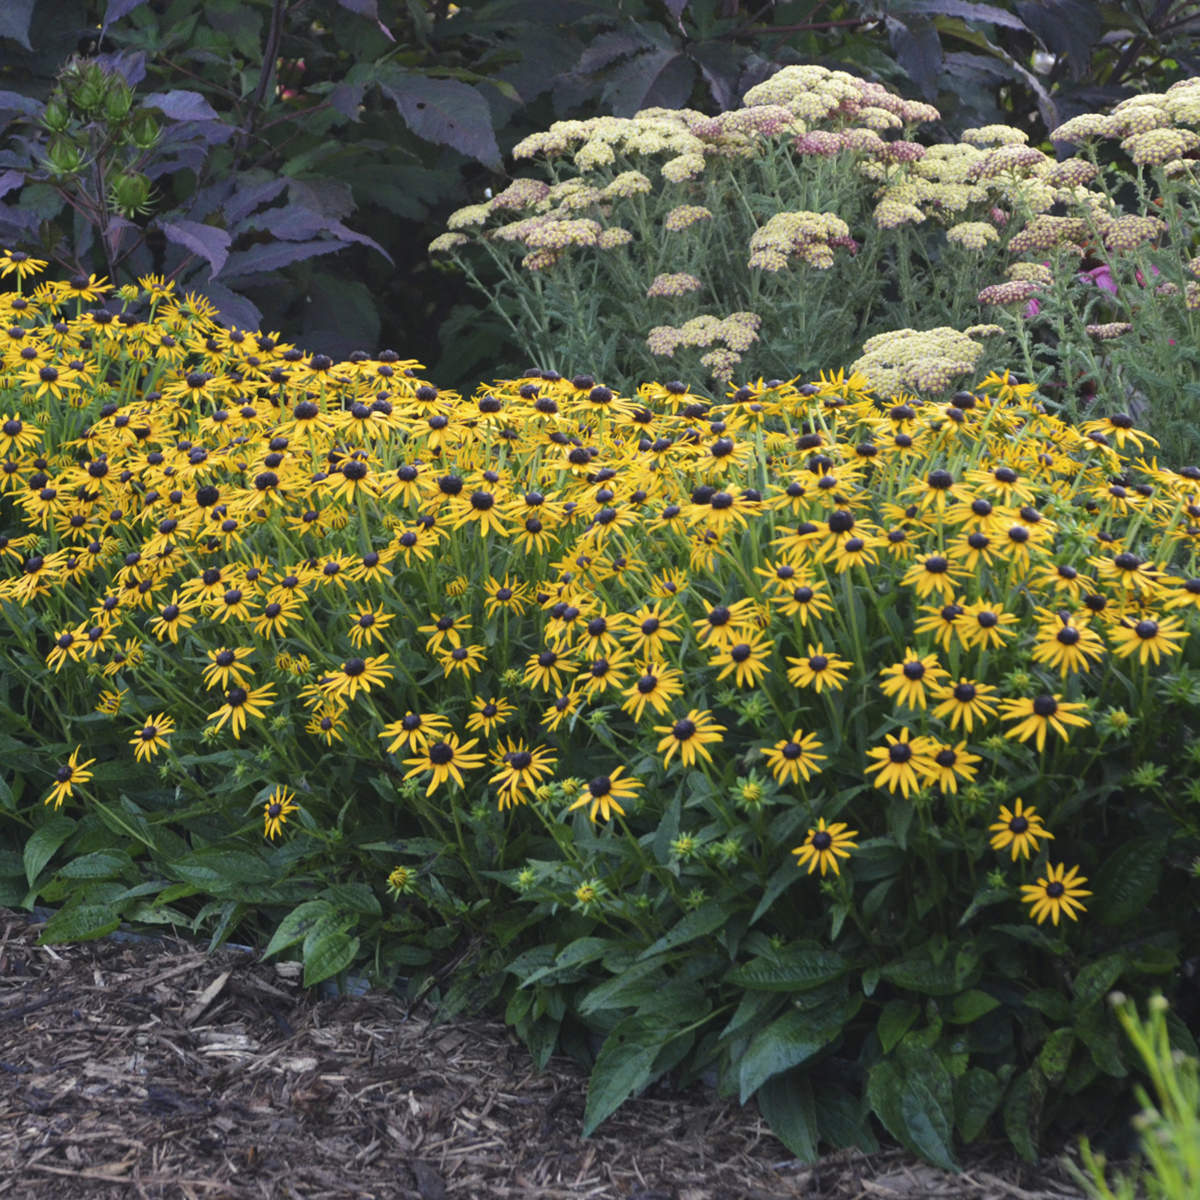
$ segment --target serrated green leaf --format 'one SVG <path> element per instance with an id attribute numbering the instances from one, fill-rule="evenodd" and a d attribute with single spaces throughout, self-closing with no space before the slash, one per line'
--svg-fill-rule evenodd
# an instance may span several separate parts
<path id="1" fill-rule="evenodd" d="M 522 980 L 520 987 L 529 987 L 539 982 L 554 981 L 560 982 L 574 974 L 580 966 L 600 959 L 612 946 L 612 942 L 607 939 L 595 937 L 578 938 L 555 955 L 553 961 L 535 969 Z"/>
<path id="2" fill-rule="evenodd" d="M 1162 875 L 1165 847 L 1161 838 L 1141 837 L 1125 842 L 1106 861 L 1090 886 L 1094 893 L 1093 910 L 1094 916 L 1107 925 L 1119 925 L 1138 919 L 1157 891 Z"/>
<path id="3" fill-rule="evenodd" d="M 1038 1066 L 1048 1083 L 1054 1085 L 1060 1083 L 1067 1073 L 1075 1040 L 1075 1034 L 1072 1028 L 1060 1028 L 1053 1031 L 1042 1046 L 1037 1059 Z"/>
<path id="4" fill-rule="evenodd" d="M 862 1002 L 857 996 L 854 1002 L 845 1001 L 827 1013 L 790 1010 L 754 1035 L 739 1064 L 740 1103 L 744 1104 L 765 1081 L 808 1060 L 835 1039 Z"/>
<path id="5" fill-rule="evenodd" d="M 717 899 L 710 899 L 696 909 L 688 913 L 662 937 L 641 953 L 640 958 L 650 958 L 678 947 L 710 933 L 727 922 L 729 918 L 728 905 Z"/>
<path id="6" fill-rule="evenodd" d="M 304 969 L 303 982 L 305 987 L 310 987 L 346 969 L 354 960 L 360 943 L 358 938 L 349 936 L 346 932 L 338 930 L 330 932 L 310 943 L 306 939 L 304 950 Z"/>
<path id="7" fill-rule="evenodd" d="M 96 851 L 81 856 L 66 863 L 57 874 L 61 878 L 77 880 L 88 879 L 112 879 L 133 865 L 129 855 L 123 852 L 105 851 Z"/>
<path id="8" fill-rule="evenodd" d="M 817 1087 L 816 1098 L 819 1131 L 822 1139 L 836 1149 L 856 1147 L 866 1153 L 875 1153 L 880 1146 L 871 1128 L 864 1097 L 845 1088 L 825 1082 Z"/>
<path id="9" fill-rule="evenodd" d="M 49 919 L 38 939 L 38 945 L 48 945 L 79 942 L 101 938 L 117 930 L 120 925 L 120 915 L 108 906 L 85 904 L 62 909 Z"/>
<path id="10" fill-rule="evenodd" d="M 951 1078 L 935 1054 L 913 1053 L 901 1059 L 899 1055 L 882 1060 L 871 1069 L 868 1078 L 867 1094 L 870 1105 L 885 1127 L 896 1139 L 925 1160 L 946 1170 L 958 1171 L 952 1152 L 952 1126 L 953 1088 Z"/>
<path id="11" fill-rule="evenodd" d="M 1074 1008 L 1076 1012 L 1081 1012 L 1098 1003 L 1108 994 L 1128 965 L 1127 955 L 1118 952 L 1088 964 L 1079 971 L 1072 983 L 1072 990 L 1074 994 Z"/>
<path id="12" fill-rule="evenodd" d="M 955 996 L 951 1004 L 951 1010 L 946 1019 L 955 1024 L 971 1024 L 1000 1005 L 1000 1001 L 986 992 L 975 989 L 971 989 Z"/>
<path id="13" fill-rule="evenodd" d="M 635 1015 L 618 1023 L 605 1039 L 589 1079 L 582 1134 L 587 1137 L 630 1096 L 640 1091 L 650 1082 L 655 1060 L 667 1040 L 668 1033 L 659 1022 L 648 1022 Z"/>
<path id="14" fill-rule="evenodd" d="M 322 890 L 320 897 L 328 900 L 336 907 L 367 916 L 379 916 L 383 912 L 378 898 L 367 884 L 358 882 L 332 884 Z"/>
<path id="15" fill-rule="evenodd" d="M 34 831 L 25 844 L 23 855 L 23 862 L 26 881 L 32 887 L 41 871 L 76 828 L 76 821 L 62 814 L 55 814 L 44 824 Z"/>
<path id="16" fill-rule="evenodd" d="M 762 1085 L 756 1092 L 756 1101 L 761 1112 L 775 1136 L 803 1163 L 815 1163 L 818 1158 L 818 1120 L 812 1085 L 807 1076 L 788 1073 L 775 1076 Z"/>
<path id="17" fill-rule="evenodd" d="M 261 958 L 265 960 L 303 940 L 322 917 L 334 910 L 326 900 L 312 900 L 300 905 L 285 916 L 278 925 Z"/>
<path id="18" fill-rule="evenodd" d="M 983 1068 L 973 1067 L 966 1070 L 954 1083 L 955 1107 L 955 1123 L 964 1142 L 972 1142 L 981 1134 L 999 1103 L 1004 1090 L 1003 1085 L 995 1075 Z"/>
<path id="19" fill-rule="evenodd" d="M 850 967 L 849 962 L 837 952 L 810 947 L 790 946 L 774 955 L 761 957 L 731 970 L 726 977 L 727 983 L 753 990 L 774 991 L 798 991 L 811 989 L 841 977 Z"/>
<path id="20" fill-rule="evenodd" d="M 1032 1067 L 1016 1077 L 1010 1086 L 1004 1103 L 1003 1120 L 1006 1134 L 1019 1155 L 1028 1162 L 1036 1162 L 1038 1157 L 1037 1146 L 1045 1084 L 1037 1068 Z"/>
<path id="21" fill-rule="evenodd" d="M 914 1001 L 904 998 L 896 998 L 884 1005 L 877 1022 L 876 1031 L 885 1055 L 890 1053 L 912 1026 L 919 1015 L 920 1008 Z"/>

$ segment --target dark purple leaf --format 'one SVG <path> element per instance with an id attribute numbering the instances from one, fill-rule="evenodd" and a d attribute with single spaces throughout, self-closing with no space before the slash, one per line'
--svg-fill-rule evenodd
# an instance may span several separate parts
<path id="1" fill-rule="evenodd" d="M 712 40 L 698 43 L 688 48 L 690 55 L 699 66 L 705 82 L 719 110 L 726 111 L 735 108 L 740 95 L 737 89 L 737 80 L 743 65 L 743 59 L 729 43 Z"/>
<path id="2" fill-rule="evenodd" d="M 198 92 L 187 90 L 172 90 L 174 91 L 152 93 L 142 98 L 142 106 L 159 108 L 168 118 L 179 121 L 219 121 L 219 116 L 206 99 Z"/>
<path id="3" fill-rule="evenodd" d="M 603 34 L 592 40 L 582 54 L 576 66 L 576 72 L 587 74 L 603 69 L 619 59 L 635 53 L 641 53 L 649 48 L 647 41 L 644 37 L 627 32 L 616 31 Z"/>
<path id="4" fill-rule="evenodd" d="M 1017 12 L 1029 29 L 1043 44 L 1047 50 L 1066 59 L 1073 78 L 1081 79 L 1088 74 L 1091 62 L 1092 49 L 1104 32 L 1104 22 L 1100 7 L 1091 0 L 1043 0 L 1036 4 L 1024 2 L 1015 5 Z"/>
<path id="5" fill-rule="evenodd" d="M 255 304 L 246 297 L 210 280 L 193 289 L 209 299 L 218 309 L 217 321 L 228 327 L 236 327 L 246 330 L 255 330 L 261 326 L 262 314 Z"/>
<path id="6" fill-rule="evenodd" d="M 333 87 L 326 100 L 334 110 L 351 120 L 356 122 L 360 120 L 359 109 L 361 105 L 364 92 L 364 86 L 341 82 Z"/>
<path id="7" fill-rule="evenodd" d="M 173 222 L 159 221 L 158 226 L 170 241 L 182 246 L 190 252 L 203 258 L 210 264 L 212 276 L 219 274 L 229 258 L 230 235 L 227 231 L 195 221 L 181 219 Z"/>
<path id="8" fill-rule="evenodd" d="M 25 180 L 25 176 L 23 172 L 12 170 L 0 173 L 0 197 L 5 196 L 9 192 L 23 184 Z"/>
<path id="9" fill-rule="evenodd" d="M 503 165 L 493 129 L 490 111 L 484 98 L 475 88 L 455 80 L 436 79 L 406 72 L 399 68 L 390 68 L 385 72 L 380 70 L 380 89 L 395 105 L 411 131 L 418 137 L 436 144 L 446 145 L 494 170 L 501 170 Z"/>
<path id="10" fill-rule="evenodd" d="M 146 54 L 141 51 L 123 51 L 115 53 L 99 55 L 93 61 L 109 74 L 118 73 L 130 87 L 136 87 L 146 76 Z"/>
<path id="11" fill-rule="evenodd" d="M 29 29 L 35 0 L 3 0 L 0 4 L 0 37 L 16 41 L 27 50 L 33 50 L 29 39 Z"/>
<path id="12" fill-rule="evenodd" d="M 673 20 L 678 21 L 683 10 L 689 6 L 690 0 L 664 0 L 664 5 L 670 14 Z"/>
<path id="13" fill-rule="evenodd" d="M 378 17 L 378 7 L 377 0 L 335 0 L 339 6 L 359 15 L 372 19 L 383 34 L 391 41 L 395 41 L 394 35 L 390 31 Z"/>
<path id="14" fill-rule="evenodd" d="M 655 48 L 639 55 L 611 71 L 602 96 L 616 117 L 631 117 L 639 110 L 649 107 L 677 108 L 683 106 L 690 96 L 695 79 L 695 65 L 688 57 L 673 50 Z"/>
<path id="15" fill-rule="evenodd" d="M 17 112 L 30 116 L 40 113 L 42 106 L 37 100 L 17 92 L 5 91 L 0 91 L 0 113 Z"/>
<path id="16" fill-rule="evenodd" d="M 287 177 L 274 177 L 251 182 L 240 188 L 226 204 L 225 211 L 227 225 L 231 228 L 238 226 L 243 220 L 262 205 L 273 201 L 284 189 L 288 183 Z"/>
<path id="17" fill-rule="evenodd" d="M 102 25 L 102 35 L 112 23 L 122 18 L 145 2 L 145 0 L 108 0 L 107 6 Z"/>
<path id="18" fill-rule="evenodd" d="M 980 23 L 988 23 L 1018 30 L 1024 30 L 1027 24 L 1019 17 L 993 4 L 978 3 L 973 0 L 907 0 L 903 11 L 934 16 L 947 16 Z"/>
<path id="19" fill-rule="evenodd" d="M 0 203 L 0 240 L 7 243 L 18 242 L 26 235 L 35 235 L 39 224 L 35 215 L 21 208 L 11 205 Z"/>
<path id="20" fill-rule="evenodd" d="M 929 18 L 915 15 L 905 20 L 888 16 L 885 20 L 890 40 L 898 62 L 927 100 L 932 100 L 937 96 L 939 78 L 942 68 L 942 47 L 937 29 Z"/>
<path id="21" fill-rule="evenodd" d="M 340 220 L 350 215 L 355 207 L 352 189 L 349 185 L 330 178 L 302 180 L 293 179 L 289 181 L 288 198 L 290 202 L 315 211 L 331 219 Z"/>
<path id="22" fill-rule="evenodd" d="M 281 240 L 297 242 L 315 238 L 319 234 L 331 235 L 348 244 L 353 242 L 366 245 L 378 251 L 392 263 L 391 258 L 378 243 L 369 237 L 351 230 L 340 222 L 320 212 L 294 204 L 283 207 L 269 209 L 247 220 L 242 228 L 266 232 Z"/>
<path id="23" fill-rule="evenodd" d="M 337 251 L 345 247 L 345 243 L 330 239 L 322 239 L 302 243 L 288 242 L 278 242 L 256 245 L 244 251 L 236 251 L 230 254 L 223 274 L 226 280 L 276 271 L 299 261 L 316 256 Z"/>

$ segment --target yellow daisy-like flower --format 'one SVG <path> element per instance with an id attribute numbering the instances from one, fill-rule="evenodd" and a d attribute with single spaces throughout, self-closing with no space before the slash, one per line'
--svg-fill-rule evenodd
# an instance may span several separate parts
<path id="1" fill-rule="evenodd" d="M 335 697 L 345 702 L 353 700 L 361 690 L 366 695 L 373 687 L 381 685 L 393 677 L 394 670 L 387 662 L 385 654 L 366 658 L 354 657 L 343 662 L 338 670 L 331 672 L 321 680 L 321 689 L 327 697 Z"/>
<path id="2" fill-rule="evenodd" d="M 960 724 L 966 733 L 971 733 L 977 720 L 981 725 L 996 714 L 995 687 L 961 677 L 955 684 L 948 683 L 931 691 L 930 697 L 935 703 L 933 715 L 949 721 L 952 730 L 957 730 Z"/>
<path id="3" fill-rule="evenodd" d="M 859 831 L 851 829 L 843 822 L 835 822 L 827 826 L 824 818 L 819 818 L 817 827 L 808 829 L 804 843 L 790 851 L 797 857 L 797 866 L 808 868 L 807 873 L 811 875 L 819 865 L 822 877 L 830 870 L 836 875 L 840 874 L 840 859 L 848 859 L 851 850 L 857 848 L 853 839 Z"/>
<path id="4" fill-rule="evenodd" d="M 876 773 L 875 786 L 893 792 L 899 789 L 905 798 L 921 790 L 923 781 L 932 772 L 926 760 L 928 741 L 923 736 L 910 740 L 910 730 L 903 728 L 898 736 L 885 735 L 887 744 L 867 750 L 867 756 L 874 761 L 864 769 L 866 774 Z"/>
<path id="5" fill-rule="evenodd" d="M 1085 670 L 1095 661 L 1103 657 L 1104 645 L 1099 636 L 1084 622 L 1077 623 L 1073 614 L 1064 609 L 1052 614 L 1041 610 L 1041 619 L 1036 628 L 1032 659 L 1058 668 L 1064 678 L 1069 672 Z"/>
<path id="6" fill-rule="evenodd" d="M 1156 665 L 1164 655 L 1170 656 L 1179 653 L 1187 634 L 1178 618 L 1171 616 L 1156 616 L 1146 613 L 1138 619 L 1126 618 L 1109 629 L 1109 638 L 1118 657 L 1127 658 L 1136 654 L 1139 662 L 1144 665 L 1151 659 Z"/>
<path id="7" fill-rule="evenodd" d="M 472 712 L 466 722 L 467 732 L 477 732 L 487 735 L 506 722 L 515 710 L 514 705 L 504 698 L 489 698 L 477 697 L 472 700 Z"/>
<path id="8" fill-rule="evenodd" d="M 1005 611 L 1002 605 L 982 600 L 965 606 L 963 614 L 965 641 L 968 646 L 978 646 L 986 649 L 1002 647 L 1013 634 L 1012 626 L 1016 624 L 1017 618 L 1015 614 Z"/>
<path id="9" fill-rule="evenodd" d="M 928 691 L 943 685 L 949 677 L 945 669 L 940 666 L 936 654 L 919 655 L 909 646 L 902 660 L 882 670 L 880 688 L 885 695 L 911 708 L 926 709 Z"/>
<path id="10" fill-rule="evenodd" d="M 677 751 L 684 766 L 693 766 L 698 756 L 708 761 L 712 761 L 708 745 L 722 742 L 726 727 L 714 721 L 709 710 L 690 709 L 686 716 L 669 725 L 654 726 L 654 732 L 664 735 L 657 744 L 658 751 L 664 754 L 664 766 L 668 766 L 673 756 Z"/>
<path id="11" fill-rule="evenodd" d="M 570 805 L 568 811 L 573 811 L 585 807 L 589 807 L 589 818 L 594 824 L 598 813 L 605 821 L 610 820 L 613 814 L 624 815 L 625 810 L 618 801 L 632 799 L 643 786 L 642 781 L 627 775 L 624 766 L 618 766 L 610 774 L 598 776 L 587 783 L 576 800 Z"/>
<path id="12" fill-rule="evenodd" d="M 1034 737 L 1037 751 L 1044 751 L 1048 731 L 1052 729 L 1065 742 L 1069 737 L 1067 726 L 1088 727 L 1091 721 L 1078 713 L 1087 707 L 1083 702 L 1064 702 L 1058 694 L 1042 694 L 1032 698 L 1009 699 L 1001 701 L 1001 719 L 1018 723 L 1004 732 L 1006 737 L 1024 742 Z"/>
<path id="13" fill-rule="evenodd" d="M 933 596 L 941 599 L 943 603 L 950 603 L 954 597 L 958 584 L 967 574 L 965 570 L 944 555 L 931 554 L 918 557 L 902 578 L 901 583 L 915 588 L 919 597 L 923 599 Z"/>
<path id="14" fill-rule="evenodd" d="M 847 673 L 855 664 L 834 654 L 826 652 L 822 641 L 814 645 L 809 645 L 803 657 L 787 657 L 787 662 L 791 665 L 786 673 L 787 681 L 797 688 L 811 688 L 819 694 L 826 686 L 832 690 L 840 690 L 844 685 Z"/>
<path id="15" fill-rule="evenodd" d="M 1087 882 L 1087 878 L 1078 874 L 1078 867 L 1073 867 L 1067 872 L 1065 864 L 1049 864 L 1044 876 L 1040 877 L 1035 884 L 1022 885 L 1022 901 L 1031 905 L 1030 915 L 1041 925 L 1048 916 L 1056 927 L 1062 914 L 1073 920 L 1078 920 L 1077 912 L 1083 912 L 1087 909 L 1080 901 L 1080 897 L 1091 896 L 1091 892 L 1079 886 Z"/>
<path id="16" fill-rule="evenodd" d="M 476 769 L 484 763 L 486 757 L 483 753 L 472 751 L 478 740 L 473 738 L 462 744 L 456 732 L 449 732 L 443 738 L 428 745 L 417 755 L 404 759 L 404 764 L 412 768 L 404 775 L 406 779 L 431 771 L 431 777 L 425 796 L 430 795 L 441 785 L 451 778 L 460 788 L 464 786 L 463 771 Z"/>
<path id="17" fill-rule="evenodd" d="M 235 685 L 226 692 L 224 703 L 219 709 L 208 715 L 207 720 L 217 720 L 213 730 L 218 731 L 228 722 L 235 738 L 240 738 L 241 732 L 245 729 L 248 715 L 261 719 L 274 697 L 273 685 L 267 684 L 254 689 L 248 689 L 240 685 Z"/>
<path id="18" fill-rule="evenodd" d="M 622 710 L 630 714 L 636 721 L 640 720 L 647 704 L 660 716 L 666 713 L 671 701 L 682 695 L 683 681 L 680 673 L 660 663 L 654 663 L 645 668 L 644 673 L 627 688 L 627 697 L 621 706 Z"/>
<path id="19" fill-rule="evenodd" d="M 450 721 L 440 714 L 422 714 L 409 711 L 399 720 L 387 724 L 377 736 L 389 742 L 385 748 L 387 753 L 396 753 L 403 749 L 411 749 L 420 753 L 450 730 Z"/>
<path id="20" fill-rule="evenodd" d="M 1010 848 L 1012 861 L 1020 857 L 1027 859 L 1039 850 L 1040 841 L 1054 838 L 1052 833 L 1046 830 L 1034 806 L 1024 807 L 1022 799 L 1017 797 L 1011 810 L 1005 805 L 1001 805 L 997 821 L 989 825 L 991 847 L 998 851 Z"/>
<path id="21" fill-rule="evenodd" d="M 940 787 L 943 793 L 957 793 L 960 780 L 970 783 L 975 777 L 979 756 L 968 752 L 965 740 L 952 745 L 929 738 L 926 749 L 926 755 L 920 768 L 924 770 L 925 782 Z"/>
<path id="22" fill-rule="evenodd" d="M 789 782 L 797 783 L 802 779 L 807 782 L 813 774 L 819 772 L 827 757 L 819 752 L 823 747 L 814 734 L 798 729 L 789 737 L 775 743 L 773 747 L 762 750 L 775 781 L 782 783 Z"/>
<path id="23" fill-rule="evenodd" d="M 755 687 L 768 672 L 770 655 L 773 648 L 772 643 L 756 638 L 740 641 L 713 650 L 710 661 L 712 666 L 721 668 L 717 676 L 718 681 L 733 675 L 736 687 Z"/>
<path id="24" fill-rule="evenodd" d="M 88 769 L 97 759 L 91 758 L 80 762 L 78 757 L 82 750 L 82 746 L 77 746 L 68 759 L 67 763 L 60 765 L 54 773 L 55 782 L 44 801 L 46 805 L 53 803 L 56 810 L 62 806 L 63 800 L 74 797 L 74 788 L 91 780 L 93 773 Z"/>
<path id="25" fill-rule="evenodd" d="M 280 834 L 290 815 L 298 810 L 298 806 L 294 803 L 295 796 L 281 785 L 273 790 L 264 803 L 264 837 L 273 840 Z"/>
<path id="26" fill-rule="evenodd" d="M 160 713 L 149 718 L 136 732 L 130 743 L 135 749 L 135 758 L 139 761 L 149 761 L 161 751 L 168 748 L 167 738 L 175 731 L 174 719 L 164 713 Z"/>

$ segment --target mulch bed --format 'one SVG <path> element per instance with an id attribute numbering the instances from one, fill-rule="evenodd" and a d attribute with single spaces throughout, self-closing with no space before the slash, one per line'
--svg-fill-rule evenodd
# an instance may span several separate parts
<path id="1" fill-rule="evenodd" d="M 573 1063 L 557 1060 L 541 1072 L 500 1022 L 465 1018 L 442 1025 L 388 993 L 323 998 L 300 988 L 296 964 L 263 964 L 252 954 L 226 948 L 212 955 L 181 940 L 104 940 L 72 946 L 37 947 L 39 921 L 0 908 L 0 1198 L 134 1197 L 437 1200 L 447 1197 L 617 1200 L 771 1200 L 783 1196 L 851 1200 L 1078 1200 L 1080 1194 L 1054 1163 L 1031 1169 L 999 1151 L 973 1153 L 961 1176 L 931 1169 L 899 1150 L 831 1155 L 814 1168 L 801 1165 L 773 1138 L 752 1106 L 742 1109 L 701 1089 L 680 1095 L 661 1088 L 628 1104 L 588 1141 L 579 1137 L 587 1077 Z"/>

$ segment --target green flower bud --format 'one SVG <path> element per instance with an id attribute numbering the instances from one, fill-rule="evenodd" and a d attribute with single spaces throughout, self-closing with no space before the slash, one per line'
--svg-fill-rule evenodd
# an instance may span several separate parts
<path id="1" fill-rule="evenodd" d="M 127 132 L 128 137 L 132 144 L 140 150 L 146 151 L 153 148 L 160 138 L 160 125 L 152 112 L 146 109 L 139 109 L 133 116 Z"/>
<path id="2" fill-rule="evenodd" d="M 109 88 L 109 76 L 100 68 L 93 64 L 80 70 L 76 77 L 71 98 L 76 107 L 86 114 L 91 114 L 99 109 L 104 104 Z"/>
<path id="3" fill-rule="evenodd" d="M 149 201 L 151 190 L 150 180 L 140 172 L 116 175 L 111 181 L 110 204 L 114 209 L 127 218 L 149 211 Z"/>
<path id="4" fill-rule="evenodd" d="M 52 174 L 59 176 L 68 176 L 76 174 L 83 168 L 85 157 L 83 149 L 69 138 L 58 137 L 51 142 L 47 150 L 47 164 Z"/>
<path id="5" fill-rule="evenodd" d="M 52 97 L 47 103 L 42 114 L 41 121 L 44 127 L 52 133 L 61 133 L 67 129 L 70 123 L 70 110 L 62 98 Z"/>
<path id="6" fill-rule="evenodd" d="M 124 120 L 131 110 L 134 96 L 131 89 L 120 76 L 111 76 L 109 86 L 103 101 L 104 117 L 111 123 L 118 123 Z"/>

